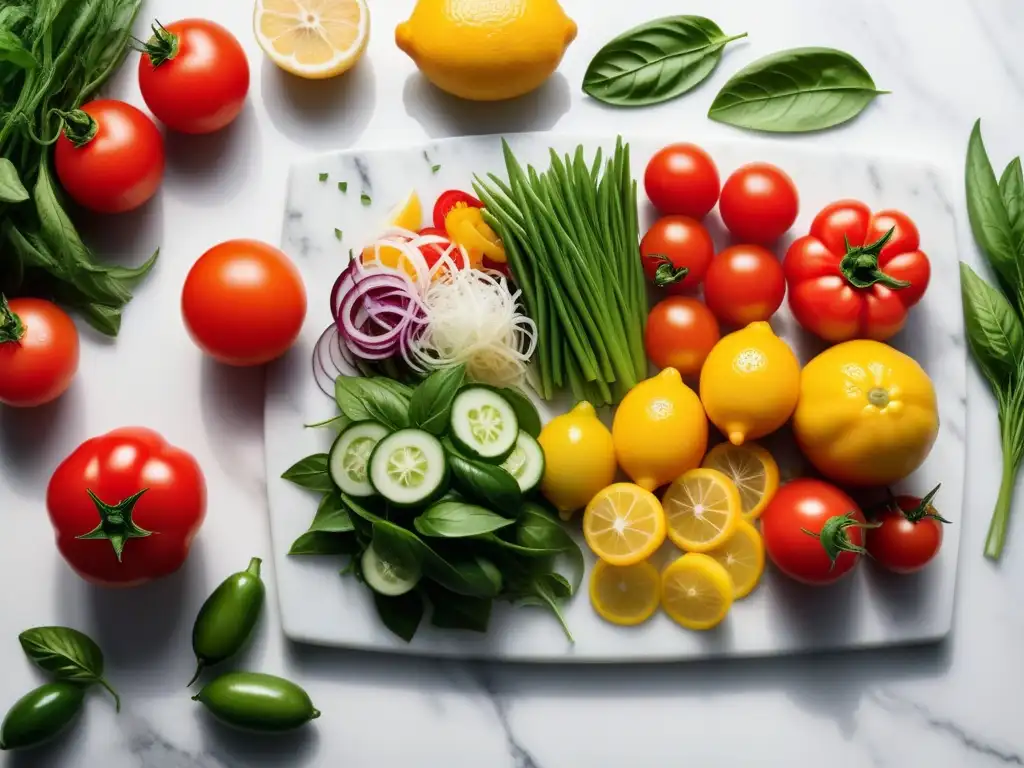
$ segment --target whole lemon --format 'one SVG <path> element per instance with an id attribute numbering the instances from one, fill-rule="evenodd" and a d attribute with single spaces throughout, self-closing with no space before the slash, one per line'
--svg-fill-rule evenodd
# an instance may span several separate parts
<path id="1" fill-rule="evenodd" d="M 746 327 L 722 338 L 707 357 L 700 378 L 700 397 L 709 418 L 735 446 L 770 434 L 784 425 L 797 407 L 800 390 L 800 364 L 790 347 L 777 337 L 768 322 L 755 322 Z"/>
<path id="2" fill-rule="evenodd" d="M 410 56 L 425 76 L 438 87 L 458 97 L 478 101 L 493 101 L 514 98 L 538 88 L 557 68 L 567 47 L 576 38 L 577 26 L 566 15 L 557 0 L 419 0 L 409 20 L 396 28 L 396 44 Z"/>
<path id="3" fill-rule="evenodd" d="M 582 401 L 571 411 L 555 418 L 544 427 L 538 439 L 545 456 L 545 469 L 540 488 L 543 496 L 555 506 L 564 520 L 577 510 L 585 507 L 598 492 L 612 483 L 616 473 L 615 450 L 610 432 L 598 418 L 594 408 L 588 401 Z"/>
<path id="4" fill-rule="evenodd" d="M 667 368 L 659 374 L 638 384 L 623 399 L 615 415 L 612 432 L 618 463 L 637 485 L 649 491 L 671 482 L 688 470 L 698 467 L 706 451 L 708 435 L 707 419 L 698 397 L 682 380 L 680 373 L 674 368 Z"/>

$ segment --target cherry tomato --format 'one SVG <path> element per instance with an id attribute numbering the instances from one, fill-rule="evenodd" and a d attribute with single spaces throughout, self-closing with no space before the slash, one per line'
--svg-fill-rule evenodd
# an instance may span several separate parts
<path id="1" fill-rule="evenodd" d="M 434 227 L 441 230 L 446 230 L 446 218 L 451 211 L 459 206 L 480 209 L 484 207 L 482 201 L 460 190 L 450 190 L 441 194 L 435 204 L 432 216 Z"/>
<path id="2" fill-rule="evenodd" d="M 143 98 L 154 116 L 173 130 L 189 134 L 206 134 L 222 129 L 233 121 L 242 110 L 249 89 L 250 75 L 248 62 L 244 51 L 238 40 L 223 26 L 204 19 L 186 19 L 165 26 L 154 24 L 153 35 L 147 43 L 139 63 L 139 81 Z"/>
<path id="3" fill-rule="evenodd" d="M 88 209 L 102 213 L 120 213 L 132 210 L 147 202 L 156 192 L 163 178 L 165 159 L 163 138 L 152 120 L 137 108 L 123 102 L 111 100 L 97 100 L 89 103 L 72 113 L 56 143 L 55 154 L 55 169 L 62 186 L 74 200 Z"/>
<path id="4" fill-rule="evenodd" d="M 766 553 L 779 570 L 794 580 L 811 585 L 825 585 L 833 583 L 852 570 L 863 553 L 863 528 L 867 526 L 863 514 L 853 499 L 836 487 L 820 480 L 803 478 L 795 480 L 781 487 L 760 517 Z"/>
<path id="5" fill-rule="evenodd" d="M 785 296 L 786 285 L 782 266 L 773 253 L 758 245 L 737 245 L 724 250 L 711 261 L 704 279 L 704 297 L 707 305 L 721 323 L 743 327 L 755 321 L 767 321 L 780 307 Z"/>
<path id="6" fill-rule="evenodd" d="M 654 155 L 648 164 L 645 174 L 645 188 L 648 198 L 662 215 L 677 214 L 701 220 L 718 202 L 720 190 L 720 181 L 717 169 L 711 157 L 702 149 L 694 144 L 681 143 L 668 146 Z"/>
<path id="7" fill-rule="evenodd" d="M 307 309 L 306 292 L 299 272 L 285 254 L 270 245 L 254 240 L 232 240 L 220 244 L 206 252 L 192 267 L 185 282 L 182 298 L 182 313 L 187 328 L 194 341 L 203 351 L 222 363 L 238 366 L 260 365 L 277 358 L 290 348 L 301 330 Z"/>
<path id="8" fill-rule="evenodd" d="M 930 502 L 938 491 L 938 486 L 923 498 L 904 495 L 898 496 L 875 517 L 878 527 L 867 531 L 866 550 L 877 563 L 887 570 L 901 574 L 909 574 L 920 570 L 935 558 L 941 547 L 943 539 L 943 524 L 949 522 L 940 516 Z"/>
<path id="9" fill-rule="evenodd" d="M 711 350 L 720 339 L 720 330 L 715 317 L 705 305 L 695 298 L 675 296 L 664 299 L 653 307 L 649 315 L 645 331 L 645 345 L 648 356 L 659 369 L 674 367 L 684 376 L 695 376 L 699 374 L 704 362 Z"/>
<path id="10" fill-rule="evenodd" d="M 53 303 L 41 299 L 23 298 L 9 301 L 0 293 L 0 403 L 16 407 L 35 407 L 55 400 L 68 389 L 77 371 L 79 362 L 79 337 L 76 327 L 70 317 Z"/>
<path id="11" fill-rule="evenodd" d="M 776 166 L 766 163 L 751 163 L 735 171 L 728 179 L 722 189 L 720 204 L 720 212 L 724 222 L 734 237 L 743 241 L 759 243 L 772 243 L 789 230 L 797 218 L 799 207 L 798 193 L 792 179 Z"/>
<path id="12" fill-rule="evenodd" d="M 704 279 L 708 266 L 714 255 L 714 244 L 706 228 L 695 219 L 679 215 L 670 215 L 660 219 L 648 230 L 641 243 L 641 254 L 643 266 L 648 279 L 657 287 L 672 295 L 677 295 L 697 288 Z"/>

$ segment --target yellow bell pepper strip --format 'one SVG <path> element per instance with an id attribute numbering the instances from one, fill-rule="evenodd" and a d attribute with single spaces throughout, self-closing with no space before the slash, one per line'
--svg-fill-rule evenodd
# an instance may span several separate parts
<path id="1" fill-rule="evenodd" d="M 478 261 L 472 255 L 480 254 L 479 262 L 485 257 L 494 262 L 505 263 L 507 258 L 503 244 L 500 238 L 484 220 L 481 210 L 459 203 L 445 217 L 445 227 L 451 240 L 469 250 L 472 261 Z"/>

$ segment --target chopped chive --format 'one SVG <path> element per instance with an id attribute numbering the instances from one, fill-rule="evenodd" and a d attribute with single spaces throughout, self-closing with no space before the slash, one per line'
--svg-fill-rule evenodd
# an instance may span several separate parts
<path id="1" fill-rule="evenodd" d="M 325 182 L 327 181 L 329 177 L 329 173 L 325 172 L 321 172 L 318 176 L 320 182 Z"/>
<path id="2" fill-rule="evenodd" d="M 367 206 L 372 205 L 372 200 L 370 196 L 364 193 L 362 193 L 360 198 L 362 205 Z"/>
<path id="3" fill-rule="evenodd" d="M 432 173 L 435 174 L 441 169 L 441 165 L 437 164 L 432 166 Z"/>
<path id="4" fill-rule="evenodd" d="M 343 231 L 335 227 L 334 232 L 335 236 L 337 240 L 341 241 L 343 236 Z"/>
<path id="5" fill-rule="evenodd" d="M 347 181 L 339 181 L 338 184 L 338 189 L 343 193 L 347 193 L 348 185 Z"/>

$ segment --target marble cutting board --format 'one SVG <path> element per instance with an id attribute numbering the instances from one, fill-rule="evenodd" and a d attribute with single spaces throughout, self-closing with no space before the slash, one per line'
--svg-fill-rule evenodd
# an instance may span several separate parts
<path id="1" fill-rule="evenodd" d="M 933 266 L 933 285 L 894 344 L 919 360 L 936 384 L 942 425 L 936 446 L 924 466 L 897 489 L 921 495 L 941 480 L 938 504 L 950 523 L 939 557 L 921 574 L 893 578 L 864 562 L 851 577 L 828 589 L 809 588 L 790 582 L 768 565 L 759 589 L 737 604 L 719 629 L 703 633 L 684 631 L 661 613 L 639 628 L 619 628 L 603 622 L 592 610 L 585 590 L 566 606 L 566 618 L 577 642 L 569 644 L 554 618 L 538 608 L 497 605 L 487 635 L 434 629 L 425 621 L 410 645 L 387 632 L 376 615 L 369 591 L 353 579 L 338 577 L 339 559 L 287 557 L 291 542 L 307 529 L 318 500 L 279 478 L 300 457 L 329 449 L 332 433 L 302 427 L 335 415 L 335 405 L 316 387 L 311 370 L 312 347 L 330 321 L 329 293 L 352 248 L 357 250 L 383 228 L 389 210 L 415 187 L 423 200 L 427 219 L 437 194 L 449 188 L 470 189 L 472 173 L 494 172 L 504 177 L 499 136 L 451 139 L 385 150 L 338 152 L 298 162 L 291 168 L 282 246 L 300 268 L 309 293 L 310 311 L 298 344 L 268 372 L 265 420 L 268 490 L 276 575 L 284 633 L 293 640 L 324 645 L 425 655 L 536 661 L 626 662 L 798 653 L 819 650 L 930 642 L 943 638 L 951 628 L 963 502 L 966 407 L 966 354 L 960 300 L 955 228 L 946 173 L 927 162 L 816 151 L 789 142 L 697 141 L 712 154 L 724 179 L 737 167 L 752 160 L 774 162 L 793 176 L 801 196 L 800 219 L 776 251 L 781 255 L 792 238 L 807 231 L 814 214 L 827 203 L 845 197 L 860 198 L 873 208 L 899 208 L 915 219 Z M 599 145 L 611 149 L 615 138 L 537 134 L 506 136 L 519 159 L 546 169 L 549 146 L 564 154 L 584 143 L 589 158 Z M 800 330 L 784 305 L 771 323 L 805 362 L 821 348 Z M 641 178 L 648 159 L 663 145 L 689 136 L 629 137 L 634 177 Z M 784 479 L 798 475 L 802 468 L 784 433 L 760 441 L 779 456 Z M 730 241 L 715 211 L 706 220 L 720 249 Z M 656 218 L 641 188 L 641 233 Z M 679 554 L 668 544 L 657 556 L 659 565 Z"/>

